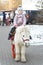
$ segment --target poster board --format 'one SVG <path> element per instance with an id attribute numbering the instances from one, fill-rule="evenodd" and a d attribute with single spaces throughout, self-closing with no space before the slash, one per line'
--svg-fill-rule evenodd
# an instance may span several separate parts
<path id="1" fill-rule="evenodd" d="M 2 10 L 7 11 L 14 9 L 16 9 L 20 4 L 21 6 L 22 0 L 0 0 L 0 11 L 4 11 Z"/>

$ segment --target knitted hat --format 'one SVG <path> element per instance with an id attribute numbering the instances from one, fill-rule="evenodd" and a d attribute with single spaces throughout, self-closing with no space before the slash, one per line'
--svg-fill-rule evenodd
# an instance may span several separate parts
<path id="1" fill-rule="evenodd" d="M 18 14 L 18 11 L 23 11 L 23 14 L 26 14 L 25 10 L 24 12 L 23 9 L 20 5 L 15 12 L 15 14 Z"/>

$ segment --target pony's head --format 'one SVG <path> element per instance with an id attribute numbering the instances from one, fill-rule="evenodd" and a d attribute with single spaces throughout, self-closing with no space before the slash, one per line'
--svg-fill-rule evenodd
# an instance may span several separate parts
<path id="1" fill-rule="evenodd" d="M 21 26 L 17 28 L 17 32 L 19 35 L 22 41 L 25 45 L 26 46 L 30 45 L 29 44 L 30 34 L 29 30 L 29 26 L 27 25 L 23 26 Z"/>

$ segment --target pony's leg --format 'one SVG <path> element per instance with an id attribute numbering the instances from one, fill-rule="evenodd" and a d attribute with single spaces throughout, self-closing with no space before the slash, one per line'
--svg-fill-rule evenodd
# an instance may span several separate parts
<path id="1" fill-rule="evenodd" d="M 16 54 L 15 61 L 20 61 L 20 49 L 19 44 L 15 44 L 15 50 Z"/>
<path id="2" fill-rule="evenodd" d="M 15 53 L 15 45 L 13 44 L 13 40 L 11 46 L 12 52 L 12 56 L 14 59 L 16 54 Z"/>
<path id="3" fill-rule="evenodd" d="M 22 46 L 21 49 L 21 62 L 26 62 L 25 51 L 25 46 Z"/>

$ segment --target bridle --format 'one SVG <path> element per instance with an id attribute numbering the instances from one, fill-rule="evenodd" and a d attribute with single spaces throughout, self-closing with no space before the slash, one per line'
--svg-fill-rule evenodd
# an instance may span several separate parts
<path id="1" fill-rule="evenodd" d="M 30 40 L 28 39 L 23 39 L 22 37 L 23 42 L 28 41 Z"/>

